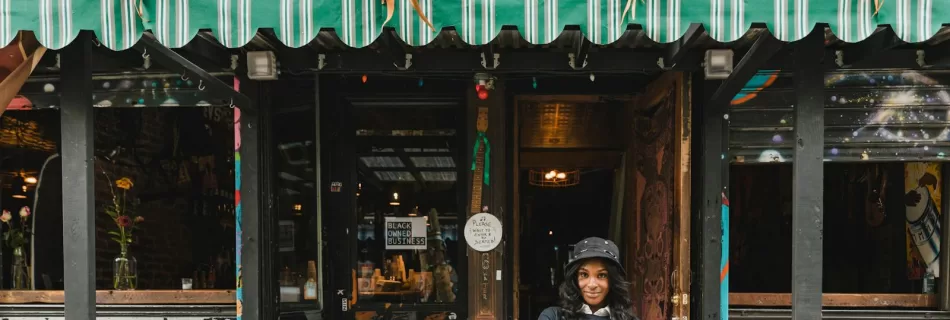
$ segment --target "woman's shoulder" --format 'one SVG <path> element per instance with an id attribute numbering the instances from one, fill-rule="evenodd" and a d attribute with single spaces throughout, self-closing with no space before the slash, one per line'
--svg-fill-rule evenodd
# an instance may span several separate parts
<path id="1" fill-rule="evenodd" d="M 559 314 L 560 307 L 548 307 L 542 311 L 538 319 L 539 320 L 558 320 L 560 319 Z"/>

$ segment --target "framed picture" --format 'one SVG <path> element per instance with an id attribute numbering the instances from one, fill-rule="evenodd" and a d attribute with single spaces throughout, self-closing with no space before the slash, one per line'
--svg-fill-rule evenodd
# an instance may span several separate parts
<path id="1" fill-rule="evenodd" d="M 280 220 L 279 223 L 278 236 L 279 234 L 279 252 L 291 252 L 295 251 L 295 225 L 294 221 L 290 220 Z"/>

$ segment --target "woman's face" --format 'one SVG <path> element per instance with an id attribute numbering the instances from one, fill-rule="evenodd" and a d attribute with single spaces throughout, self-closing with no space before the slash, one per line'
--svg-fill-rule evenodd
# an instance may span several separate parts
<path id="1" fill-rule="evenodd" d="M 585 303 L 595 310 L 601 308 L 606 305 L 606 298 L 609 292 L 609 287 L 608 272 L 603 261 L 599 259 L 589 259 L 580 265 L 577 276 L 578 286 L 580 288 Z"/>

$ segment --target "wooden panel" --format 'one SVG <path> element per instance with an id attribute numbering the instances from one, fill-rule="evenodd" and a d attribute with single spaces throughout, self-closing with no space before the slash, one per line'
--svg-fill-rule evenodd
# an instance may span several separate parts
<path id="1" fill-rule="evenodd" d="M 596 151 L 592 150 L 576 151 L 565 151 L 521 151 L 519 158 L 519 164 L 521 168 L 619 168 L 621 164 L 622 154 L 620 151 Z"/>
<path id="2" fill-rule="evenodd" d="M 692 143 L 691 132 L 692 126 L 690 94 L 690 86 L 684 74 L 676 73 L 676 80 L 673 85 L 681 89 L 677 96 L 676 110 L 674 120 L 675 131 L 674 142 L 675 164 L 676 168 L 674 182 L 673 257 L 673 279 L 671 279 L 673 290 L 671 299 L 672 307 L 672 319 L 687 319 L 690 314 L 689 299 L 690 295 L 691 257 L 690 244 L 691 232 L 691 193 L 692 189 L 691 180 L 691 151 Z"/>
<path id="3" fill-rule="evenodd" d="M 96 304 L 234 304 L 236 300 L 235 291 L 229 290 L 156 290 L 126 291 L 96 290 Z M 64 304 L 64 291 L 39 290 L 27 291 L 9 291 L 0 291 L 0 304 L 48 303 L 53 304 Z"/>
<path id="4" fill-rule="evenodd" d="M 822 297 L 822 307 L 885 307 L 892 308 L 896 307 L 907 308 L 935 308 L 937 304 L 937 296 L 933 294 L 853 294 L 825 293 Z M 773 307 L 791 307 L 791 293 L 729 293 L 730 306 Z"/>
<path id="5" fill-rule="evenodd" d="M 628 278 L 632 283 L 631 294 L 635 311 L 642 319 L 669 319 L 671 314 L 671 279 L 673 264 L 673 240 L 675 212 L 674 186 L 679 168 L 674 150 L 678 147 L 674 144 L 675 132 L 674 127 L 678 121 L 674 121 L 679 91 L 673 74 L 666 74 L 651 84 L 633 108 L 627 108 L 626 119 L 633 123 L 626 134 L 630 136 L 624 165 L 628 191 L 624 201 L 625 221 L 625 252 Z"/>

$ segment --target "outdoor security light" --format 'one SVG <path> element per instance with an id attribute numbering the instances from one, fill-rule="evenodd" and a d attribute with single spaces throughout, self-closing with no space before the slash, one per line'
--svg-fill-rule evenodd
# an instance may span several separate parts
<path id="1" fill-rule="evenodd" d="M 252 51 L 247 53 L 248 74 L 248 78 L 254 80 L 276 80 L 278 77 L 276 55 L 271 51 Z"/>
<path id="2" fill-rule="evenodd" d="M 732 50 L 726 49 L 716 49 L 712 50 L 707 50 L 705 54 L 704 69 L 706 79 L 727 79 L 733 70 L 733 62 L 734 54 Z"/>

